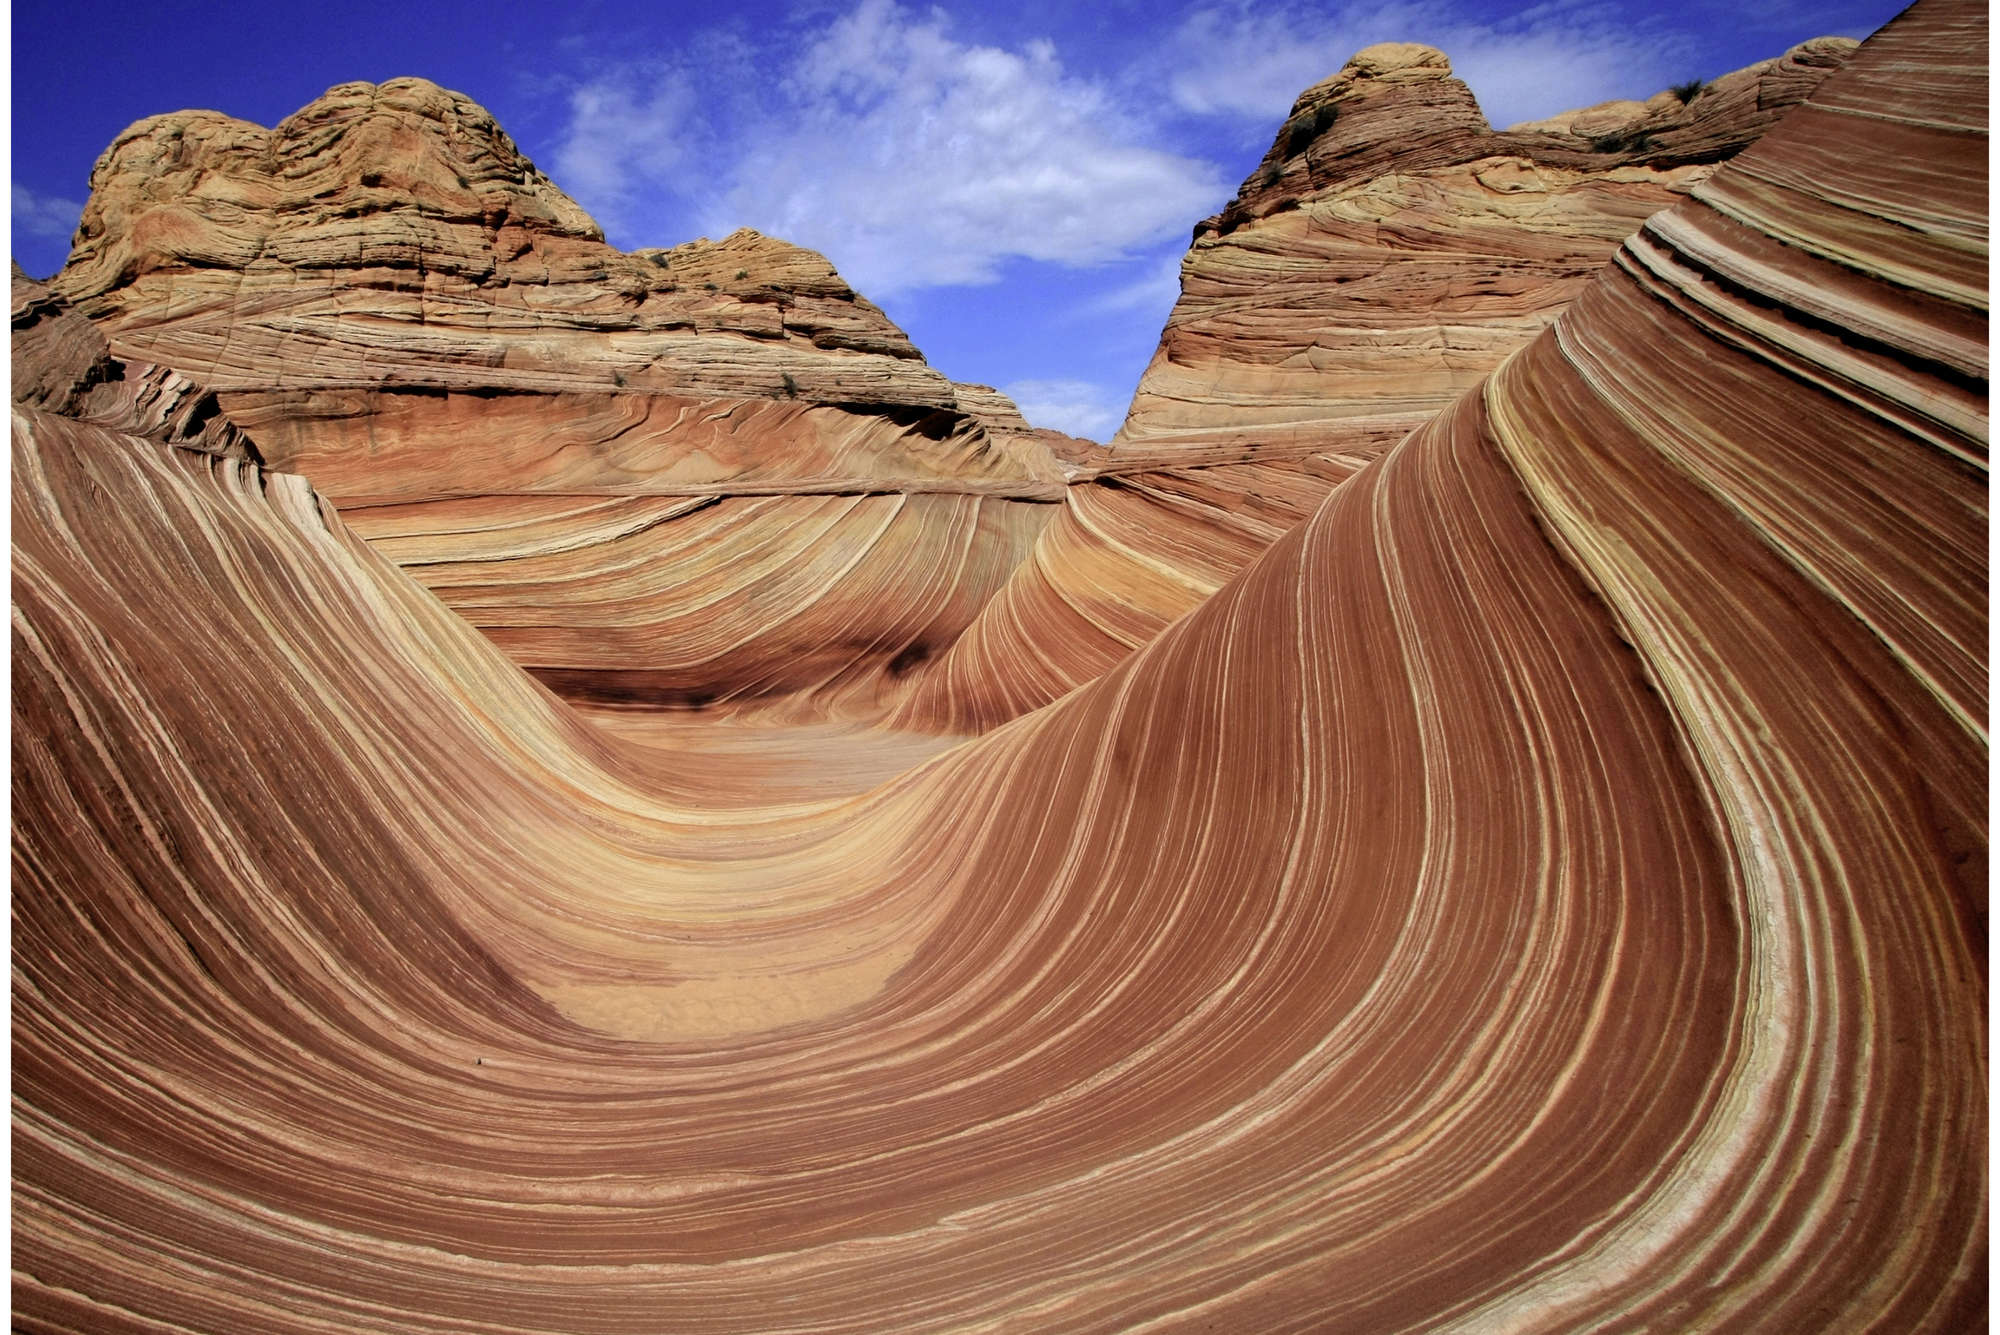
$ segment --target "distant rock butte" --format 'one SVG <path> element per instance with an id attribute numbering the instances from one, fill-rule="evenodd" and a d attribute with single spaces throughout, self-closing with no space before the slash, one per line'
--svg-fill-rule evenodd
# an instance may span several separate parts
<path id="1" fill-rule="evenodd" d="M 1708 83 L 1685 102 L 1671 90 L 1641 102 L 1612 103 L 1494 132 L 1441 51 L 1411 43 L 1373 46 L 1300 96 L 1268 152 L 1223 212 L 1198 225 L 1182 271 L 1182 293 L 1112 449 L 1116 467 L 1198 463 L 1391 443 L 1473 384 L 1553 319 L 1627 235 L 1769 129 L 1856 49 L 1851 39 L 1821 38 Z"/>
<path id="2" fill-rule="evenodd" d="M 153 117 L 130 128 L 100 157 L 71 259 L 35 306 L 75 341 L 87 330 L 116 362 L 173 368 L 205 406 L 210 431 L 240 434 L 270 468 L 304 474 L 368 538 L 545 679 L 582 696 L 699 705 L 885 686 L 952 641 L 1019 563 L 1089 443 L 1030 427 L 1009 398 L 988 386 L 958 386 L 925 363 L 906 335 L 816 253 L 751 230 L 626 254 L 606 244 L 595 222 L 532 165 L 482 107 L 421 79 L 342 84 L 271 130 L 207 111 Z M 753 598 L 730 581 L 763 580 Z"/>
<path id="3" fill-rule="evenodd" d="M 606 244 L 596 223 L 531 164 L 482 107 L 422 79 L 341 84 L 271 130 L 209 111 L 156 116 L 130 127 L 99 159 L 71 258 L 51 291 L 101 327 L 116 355 L 170 366 L 218 392 L 227 417 L 253 433 L 273 466 L 306 471 L 329 497 L 467 495 L 503 489 L 636 494 L 877 488 L 1056 494 L 1060 470 L 1030 434 L 991 435 L 880 309 L 854 293 L 821 255 L 751 231 L 627 254 Z M 569 453 L 553 463 L 520 437 L 528 415 L 545 425 L 566 422 Z M 365 417 L 396 433 L 366 460 L 352 423 Z M 621 449 L 600 465 L 590 445 L 616 437 Z M 993 391 L 973 395 L 989 417 Z"/>

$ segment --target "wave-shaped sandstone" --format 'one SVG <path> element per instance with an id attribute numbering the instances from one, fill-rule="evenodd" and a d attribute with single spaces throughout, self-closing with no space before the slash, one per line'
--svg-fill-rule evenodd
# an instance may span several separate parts
<path id="1" fill-rule="evenodd" d="M 985 727 L 1047 703 L 1102 673 L 1216 591 L 1340 484 L 1479 381 L 1556 317 L 1642 221 L 1673 204 L 1802 101 L 1854 49 L 1852 41 L 1825 37 L 1705 84 L 1494 133 L 1441 51 L 1409 42 L 1372 46 L 1300 96 L 1265 157 L 1223 212 L 1199 224 L 1182 266 L 1181 294 L 1111 449 L 1089 461 L 1027 563 L 936 670 L 923 674 L 896 717 L 923 726 Z"/>
<path id="2" fill-rule="evenodd" d="M 645 514 L 683 550 L 699 545 L 706 525 L 678 524 L 686 497 L 809 496 L 755 507 L 774 551 L 788 529 L 824 528 L 828 494 L 871 495 L 870 513 L 954 507 L 899 499 L 919 492 L 1012 500 L 955 508 L 988 518 L 927 524 L 940 540 L 923 559 L 977 572 L 950 600 L 970 606 L 938 624 L 879 601 L 826 600 L 803 633 L 848 643 L 880 694 L 930 638 L 954 636 L 985 596 L 984 571 L 1019 561 L 1014 534 L 1037 529 L 1062 493 L 1075 441 L 1029 427 L 1009 400 L 988 386 L 958 386 L 926 364 L 907 336 L 815 253 L 751 231 L 626 254 L 606 244 L 594 222 L 530 163 L 482 107 L 418 78 L 340 85 L 271 130 L 211 112 L 176 112 L 134 124 L 100 157 L 70 262 L 51 281 L 42 309 L 84 319 L 110 359 L 137 367 L 168 366 L 192 388 L 210 431 L 229 431 L 272 468 L 301 473 L 343 509 L 393 505 L 396 559 L 507 645 L 523 643 L 516 614 L 459 596 L 469 509 L 500 530 L 534 530 L 569 553 L 554 584 L 539 586 L 547 562 L 513 560 L 505 536 L 477 556 L 492 585 L 542 609 L 528 664 L 598 695 L 630 690 L 637 671 L 702 699 L 755 699 L 770 686 L 762 677 L 692 672 L 689 645 L 662 643 L 661 630 L 688 619 L 685 599 L 634 600 L 631 571 L 656 551 L 606 532 L 605 514 Z M 755 650 L 761 662 L 790 657 L 799 641 L 797 621 Z M 606 608 L 633 614 L 608 627 L 619 648 L 601 661 Z"/>
<path id="3" fill-rule="evenodd" d="M 15 417 L 14 1320 L 25 1330 L 1967 1330 L 1985 1319 L 1986 15 L 1955 0 L 1921 0 L 1764 138 L 1638 232 L 1547 331 L 1290 528 L 1208 599 L 1085 687 L 952 749 L 869 749 L 835 727 L 798 736 L 761 801 L 753 756 L 721 740 L 687 753 L 595 727 L 351 530 L 302 477 L 22 407 Z"/>

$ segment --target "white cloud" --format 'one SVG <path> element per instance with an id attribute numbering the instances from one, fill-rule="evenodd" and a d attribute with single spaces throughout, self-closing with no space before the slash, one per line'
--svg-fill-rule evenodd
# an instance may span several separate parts
<path id="1" fill-rule="evenodd" d="M 1125 258 L 1146 245 L 1176 236 L 1227 198 L 1231 184 L 1213 163 L 1151 147 L 1149 122 L 1104 84 L 1067 73 L 1052 43 L 1034 40 L 1015 50 L 959 42 L 940 11 L 918 16 L 890 0 L 863 0 L 794 45 L 781 74 L 760 76 L 756 102 L 728 94 L 717 71 L 692 58 L 642 74 L 632 69 L 602 75 L 572 93 L 568 130 L 554 160 L 557 180 L 617 226 L 648 206 L 672 205 L 712 236 L 746 225 L 824 252 L 857 289 L 878 298 L 927 287 L 995 281 L 1003 264 L 1014 257 L 1088 267 Z"/>
<path id="2" fill-rule="evenodd" d="M 1618 97 L 1644 98 L 1686 75 L 1677 64 L 1688 52 L 1686 41 L 1668 38 L 1653 24 L 1597 3 L 1545 3 L 1492 23 L 1470 20 L 1437 0 L 1393 0 L 1332 10 L 1247 4 L 1236 0 L 1193 10 L 1162 50 L 1169 93 L 1185 113 L 1239 119 L 1256 135 L 1273 133 L 1299 92 L 1336 72 L 1352 53 L 1380 41 L 1418 41 L 1443 49 L 1496 128 Z"/>
<path id="3" fill-rule="evenodd" d="M 1164 322 L 1180 295 L 1180 276 L 1183 252 L 1176 246 L 1171 252 L 1160 254 L 1145 264 L 1134 277 L 1084 300 L 1075 310 L 1087 315 L 1139 313 Z"/>
<path id="4" fill-rule="evenodd" d="M 1038 427 L 1050 427 L 1068 434 L 1106 442 L 1122 423 L 1127 405 L 1125 401 L 1098 384 L 1074 379 L 1033 379 L 1016 381 L 1002 387 L 1002 392 L 1014 400 L 1028 423 Z"/>
<path id="5" fill-rule="evenodd" d="M 1454 73 L 1473 90 L 1492 125 L 1499 128 L 1614 99 L 1644 99 L 1688 76 L 1674 61 L 1680 49 L 1661 43 L 1633 43 L 1608 33 L 1537 31 L 1519 34 L 1473 35 L 1456 49 L 1446 48 L 1453 61 Z"/>
<path id="6" fill-rule="evenodd" d="M 1084 266 L 1120 259 L 1134 247 L 1177 232 L 1225 198 L 1228 187 L 1212 164 L 1148 147 L 1138 117 L 1117 104 L 1104 86 L 1066 74 L 1052 44 L 1034 41 L 1018 52 L 958 43 L 939 14 L 917 19 L 890 0 L 864 0 L 807 50 L 789 87 L 796 107 L 787 124 L 757 138 L 736 173 L 734 185 L 707 214 L 712 231 L 744 223 L 824 251 L 859 290 L 885 296 L 928 286 L 992 281 L 1010 256 Z"/>
<path id="7" fill-rule="evenodd" d="M 1250 122 L 1274 134 L 1299 92 L 1335 72 L 1348 55 L 1379 38 L 1364 38 L 1365 27 L 1340 14 L 1302 17 L 1266 7 L 1229 7 L 1200 8 L 1190 13 L 1165 47 L 1168 91 L 1181 109 L 1202 116 L 1227 116 Z"/>
<path id="8" fill-rule="evenodd" d="M 11 222 L 14 230 L 29 236 L 66 241 L 75 233 L 84 205 L 76 201 L 40 194 L 16 182 L 12 184 Z"/>
<path id="9" fill-rule="evenodd" d="M 693 89 L 682 75 L 670 71 L 645 80 L 635 71 L 622 71 L 579 87 L 571 93 L 569 128 L 554 157 L 554 174 L 558 183 L 612 219 L 625 212 L 638 181 L 667 179 L 682 164 L 697 100 Z"/>

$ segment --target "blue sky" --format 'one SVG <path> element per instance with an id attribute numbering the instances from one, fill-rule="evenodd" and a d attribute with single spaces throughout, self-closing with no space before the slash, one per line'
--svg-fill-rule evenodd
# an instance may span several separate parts
<path id="1" fill-rule="evenodd" d="M 1672 7 L 1559 0 L 1521 6 L 1462 0 L 1365 0 L 1351 4 L 1195 0 L 926 5 L 867 0 L 689 4 L 599 0 L 563 5 L 356 0 L 336 5 L 166 2 L 93 13 L 79 31 L 75 5 L 17 0 L 12 9 L 12 254 L 33 275 L 61 267 L 96 157 L 128 123 L 158 112 L 201 106 L 270 126 L 340 81 L 422 75 L 485 104 L 533 160 L 595 216 L 618 246 L 667 245 L 748 225 L 821 250 L 949 376 L 1008 388 L 1034 422 L 1104 439 L 1115 429 L 1175 297 L 1177 264 L 1194 223 L 1221 207 L 1260 158 L 1297 93 L 1376 40 L 1417 40 L 1443 48 L 1497 126 L 1726 72 L 1818 34 L 1865 36 L 1901 8 L 1878 0 L 1690 0 Z"/>

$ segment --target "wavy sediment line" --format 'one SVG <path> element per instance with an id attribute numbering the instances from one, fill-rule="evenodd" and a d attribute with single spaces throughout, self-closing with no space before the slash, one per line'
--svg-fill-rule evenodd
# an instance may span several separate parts
<path id="1" fill-rule="evenodd" d="M 894 726 L 977 733 L 1049 703 L 1109 670 L 1214 593 L 1283 534 L 1309 516 L 1336 485 L 1364 466 L 1363 457 L 1312 455 L 1302 459 L 1151 471 L 1074 483 L 1063 506 L 1040 531 L 1030 552 L 938 659 L 913 674 L 887 719 Z"/>
<path id="2" fill-rule="evenodd" d="M 1234 580 L 1087 686 L 844 801 L 705 802 L 703 762 L 592 729 L 286 479 L 31 413 L 15 422 L 15 1318 L 25 1329 L 898 1330 L 1968 1329 L 1981 1320 L 1986 1238 L 1984 887 L 1984 472 L 1950 412 L 1911 428 L 1910 393 L 1798 371 L 1838 335 L 1698 277 L 1663 283 L 1641 254 L 1677 235 L 1656 228 L 1530 347 L 1276 540 Z M 1984 85 L 1972 7 L 1924 0 L 1825 86 L 1919 126 L 1933 98 L 1960 112 Z M 1985 140 L 1942 118 L 1898 160 L 1913 181 L 1975 170 Z M 1946 305 L 1985 248 L 1983 216 L 1967 214 L 1920 291 Z M 1899 384 L 1963 388 L 1923 333 L 1878 343 Z M 1845 266 L 1809 287 L 1879 311 L 1922 263 L 1883 276 Z M 1799 149 L 1774 134 L 1743 160 L 1773 178 Z"/>
<path id="3" fill-rule="evenodd" d="M 909 674 L 958 638 L 1019 565 L 1057 507 L 968 494 L 868 495 L 696 498 L 511 496 L 342 508 L 355 532 L 399 564 L 515 660 L 572 699 L 658 708 L 668 704 L 799 717 L 878 716 Z"/>
<path id="4" fill-rule="evenodd" d="M 1441 52 L 1407 43 L 1370 48 L 1301 97 L 1265 159 L 1224 213 L 1201 224 L 1182 266 L 1181 293 L 1112 448 L 1089 461 L 1027 563 L 939 664 L 920 673 L 891 718 L 906 726 L 978 731 L 1043 705 L 1103 673 L 1225 584 L 1347 477 L 1381 456 L 1542 331 L 1644 221 L 1662 217 L 1848 58 L 1853 43 L 1828 37 L 1719 78 L 1686 103 L 1669 91 L 1645 103 L 1612 104 L 1495 134 Z"/>
<path id="5" fill-rule="evenodd" d="M 375 1258 L 400 1257 L 399 1290 L 461 1317 L 490 1310 L 492 1282 L 524 1287 L 516 1328 L 563 1328 L 554 1297 L 500 1258 L 532 1240 L 540 1264 L 644 1266 L 604 1293 L 604 1312 L 640 1324 L 672 1293 L 721 1329 L 746 1291 L 687 1263 L 726 1260 L 757 1284 L 879 1321 L 881 1283 L 1004 1263 L 988 1284 L 911 1295 L 910 1324 L 955 1324 L 1017 1307 L 1058 1276 L 1122 1321 L 1134 1302 L 1169 1312 L 1191 1282 L 1221 1283 L 1321 1255 L 1371 1198 L 1305 1214 L 1311 1240 L 1263 1240 L 1270 1194 L 1301 1209 L 1300 1176 L 1329 1191 L 1410 1152 L 1409 1101 L 1474 1099 L 1483 1063 L 1572 1065 L 1564 1045 L 1591 1009 L 1552 1018 L 1534 999 L 1592 995 L 1599 954 L 1535 951 L 1533 941 L 1580 929 L 1498 895 L 1465 928 L 1505 944 L 1439 962 L 1422 950 L 1468 870 L 1492 857 L 1449 835 L 1462 815 L 1491 830 L 1533 810 L 1522 794 L 1477 778 L 1487 762 L 1435 692 L 1409 680 L 1444 668 L 1447 645 L 1409 619 L 1418 573 L 1359 561 L 1385 524 L 1357 494 L 1350 523 L 1329 520 L 1285 543 L 1282 557 L 1079 699 L 942 759 L 816 831 L 777 820 L 692 829 L 659 809 L 601 813 L 586 826 L 503 787 L 501 766 L 478 765 L 478 798 L 398 787 L 348 806 L 340 830 L 290 830 L 315 860 L 447 848 L 455 822 L 474 822 L 487 862 L 392 875 L 392 902 L 362 869 L 241 886 L 218 918 L 249 922 L 343 972 L 287 987 L 314 1002 L 315 1062 L 283 1074 L 287 1126 L 331 1096 L 318 1061 L 369 1092 L 276 1163 L 237 1185 L 236 1224 L 210 1245 L 286 1285 L 284 1247 L 245 1220 L 276 1210 L 338 1224 L 358 1269 L 311 1300 L 344 1301 Z M 819 948 L 886 916 L 915 951 L 889 988 L 842 1012 L 744 1044 L 620 1044 L 568 1030 L 510 977 L 587 966 L 642 1002 L 636 944 L 671 938 L 685 969 L 704 926 L 743 944 L 766 980 L 783 981 L 784 923 Z M 191 1096 L 257 1049 L 246 1041 L 171 1073 L 135 1056 L 125 1075 L 186 1122 L 213 1099 L 234 1134 L 279 1138 L 258 1090 Z M 1250 711 L 1219 709 L 1244 665 L 1230 647 L 1250 629 L 1297 647 L 1260 678 L 1272 699 Z M 1192 1182 L 1219 1185 L 1195 1219 L 1154 1217 L 1132 1238 L 1121 1224 L 1136 1202 L 1188 1191 L 1188 1151 L 1213 1139 Z M 1354 839 L 1388 792 L 1388 808 L 1444 808 L 1417 840 Z M 1368 789 L 1316 781 L 1331 736 L 1370 756 Z M 839 860 L 859 903 L 812 890 L 824 839 L 855 820 Z M 1103 1241 L 1023 1288 L 1062 1219 Z M 154 1122 L 113 1123 L 96 1103 L 64 1120 L 137 1153 Z M 1668 863 L 1699 860 L 1699 837 L 1623 831 L 1621 845 Z M 1413 460 L 1405 470 L 1447 494 L 1508 485 L 1488 463 L 1471 477 Z M 432 703 L 429 736 L 472 770 L 474 727 Z M 288 722 L 288 748 L 337 768 L 355 739 L 313 745 L 316 711 Z M 181 729 L 155 753 L 201 765 L 196 710 L 149 708 Z M 606 1174 L 671 1214 L 641 1228 L 604 1198 Z M 486 997 L 451 962 L 466 949 L 509 957 Z M 1629 690 L 1634 763 L 1674 782 Z M 419 1108 L 458 1108 L 469 1096 L 483 1115 L 434 1143 Z M 1024 839 L 1018 781 L 1053 778 L 1035 839 Z M 654 1099 L 607 1093 L 662 1064 L 682 1072 Z M 122 907 L 144 921 L 164 912 L 156 867 Z M 1367 1094 L 1337 1074 L 1381 1063 L 1389 1033 L 1397 1056 Z M 1464 604 L 1448 642 L 1490 640 L 1485 618 Z M 1615 726 L 1564 721 L 1568 745 L 1604 746 Z M 418 756 L 362 753 L 365 773 L 428 768 Z M 567 1148 L 527 1164 L 508 1160 L 560 1125 Z M 711 1120 L 699 1089 L 735 1085 L 734 1114 Z M 433 1184 L 424 1203 L 377 1179 L 409 1159 L 407 1181 Z M 540 1208 L 504 1206 L 512 1192 L 567 1203 L 558 1229 Z M 361 1135 L 399 1107 L 415 1141 Z M 1546 564 L 1562 596 L 1540 611 L 1579 625 L 1561 570 Z M 1548 856 L 1526 841 L 1500 858 L 1519 875 Z M 267 825 L 239 810 L 200 818 L 200 829 Z M 700 879 L 728 885 L 727 906 L 704 915 Z M 1298 619 L 1324 602 L 1350 609 L 1334 628 Z M 1350 882 L 1406 886 L 1407 896 L 1339 895 Z M 744 1125 L 743 1108 L 794 1108 L 769 1124 Z M 863 1237 L 885 1270 L 843 1262 Z M 992 1227 L 936 1224 L 963 1211 L 996 1217 Z M 55 852 L 31 837 L 24 862 L 55 866 Z M 1500 1006 L 1471 1025 L 1453 998 Z M 51 1261 L 25 1240 L 29 1271 L 50 1278 Z M 1583 897 L 1565 911 L 1591 921 L 1609 910 Z M 506 1072 L 507 1098 L 486 1089 L 486 1064 Z M 376 1213 L 326 1203 L 387 1195 Z M 1342 702 L 1362 682 L 1380 685 L 1358 709 Z M 186 926 L 204 956 L 234 953 Z M 439 1049 L 487 1056 L 450 1070 Z M 1339 632 L 1401 622 L 1391 638 Z M 1580 688 L 1546 664 L 1565 703 Z M 815 1109 L 805 1143 L 795 1099 Z M 226 799 L 259 790 L 235 773 Z M 1127 1268 L 1134 1247 L 1164 1268 Z M 1493 1126 L 1447 1156 L 1477 1153 Z M 119 775 L 158 768 L 129 756 Z M 362 669 L 345 663 L 320 693 Z M 1605 790 L 1584 805 L 1614 814 Z M 1421 541 L 1423 560 L 1456 559 Z M 293 811 L 323 809 L 294 791 Z"/>

